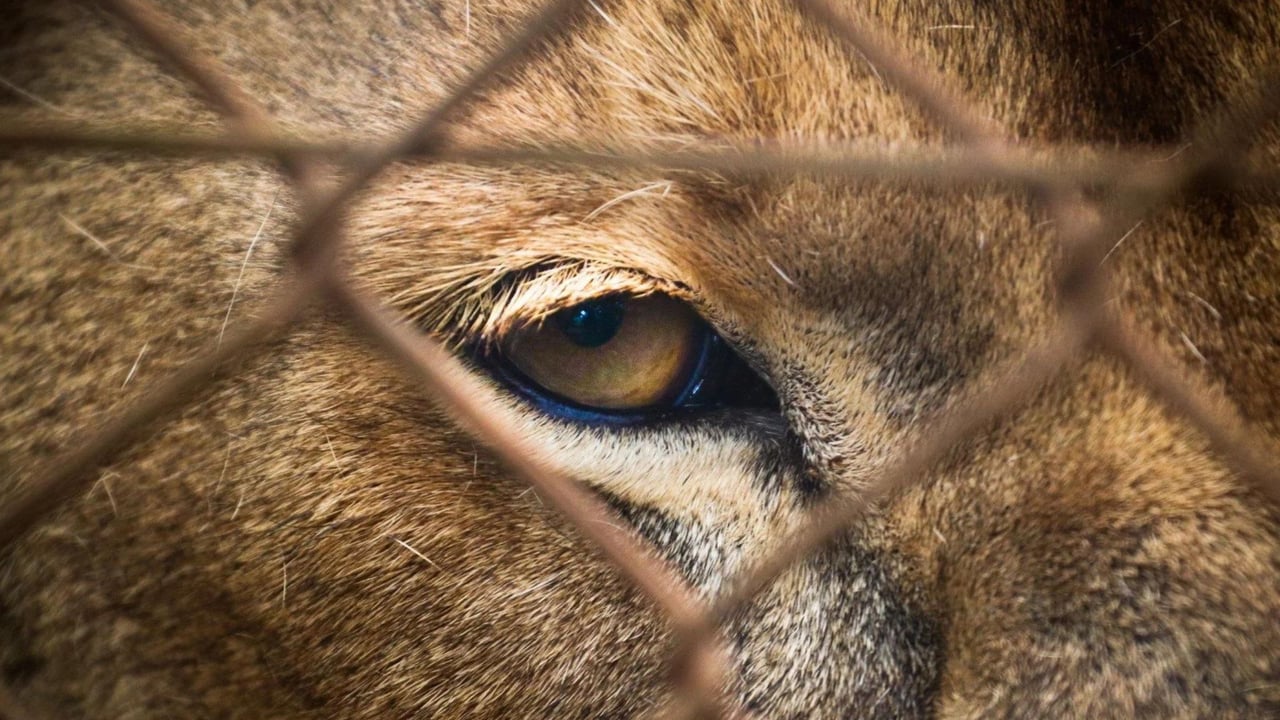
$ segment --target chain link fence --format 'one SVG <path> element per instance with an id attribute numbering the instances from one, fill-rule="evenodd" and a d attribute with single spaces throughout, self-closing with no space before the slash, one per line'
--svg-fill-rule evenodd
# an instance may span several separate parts
<path id="1" fill-rule="evenodd" d="M 930 153 L 891 154 L 759 145 L 669 152 L 603 148 L 439 148 L 435 142 L 448 117 L 494 75 L 519 62 L 529 48 L 564 25 L 583 0 L 554 0 L 526 21 L 515 35 L 405 134 L 377 147 L 302 141 L 279 131 L 270 116 L 211 60 L 192 51 L 183 30 L 145 0 L 99 0 L 226 117 L 225 132 L 215 134 L 0 121 L 0 149 L 32 148 L 135 151 L 150 154 L 255 156 L 275 159 L 298 189 L 302 210 L 291 247 L 290 270 L 261 311 L 129 407 L 69 445 L 74 449 L 48 463 L 0 513 L 0 549 L 10 546 L 60 504 L 81 492 L 101 468 L 210 383 L 220 368 L 262 350 L 266 341 L 287 332 L 309 306 L 326 303 L 400 366 L 515 474 L 530 484 L 668 617 L 677 637 L 671 672 L 675 699 L 664 711 L 667 717 L 724 716 L 721 697 L 727 665 L 715 639 L 719 625 L 792 564 L 819 549 L 879 502 L 919 479 L 952 448 L 975 437 L 1091 349 L 1107 353 L 1126 364 L 1149 390 L 1202 431 L 1222 460 L 1273 502 L 1280 503 L 1280 463 L 1226 403 L 1191 384 L 1178 365 L 1104 303 L 1107 276 L 1102 262 L 1113 238 L 1178 195 L 1212 188 L 1270 202 L 1280 199 L 1280 168 L 1258 168 L 1245 162 L 1248 143 L 1280 110 L 1280 72 L 1273 68 L 1253 92 L 1196 131 L 1189 150 L 1174 161 L 1155 166 L 1146 155 L 1119 152 L 1088 160 L 1029 151 L 1008 141 L 1002 131 L 926 70 L 903 55 L 869 20 L 819 0 L 792 0 L 802 13 L 857 50 L 890 82 L 960 141 L 959 147 Z M 345 206 L 387 164 L 410 157 L 484 164 L 519 162 L 609 168 L 693 169 L 736 175 L 795 172 L 869 180 L 907 180 L 939 186 L 996 182 L 1029 190 L 1055 218 L 1064 262 L 1055 283 L 1060 316 L 1047 341 L 1024 352 L 985 393 L 968 397 L 926 425 L 926 431 L 855 496 L 835 496 L 813 510 L 810 520 L 708 601 L 700 600 L 677 573 L 633 535 L 621 530 L 610 509 L 572 480 L 544 470 L 520 435 L 474 401 L 476 381 L 442 345 L 399 322 L 379 301 L 351 281 L 339 260 Z M 318 159 L 342 163 L 345 178 L 333 189 L 321 184 Z M 30 718 L 10 692 L 0 686 L 0 717 Z M 1108 187 L 1115 198 L 1105 208 L 1085 197 L 1085 187 Z"/>

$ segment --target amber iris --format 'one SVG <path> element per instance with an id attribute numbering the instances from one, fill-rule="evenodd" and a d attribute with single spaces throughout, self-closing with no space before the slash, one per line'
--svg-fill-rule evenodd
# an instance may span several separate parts
<path id="1" fill-rule="evenodd" d="M 615 296 L 589 301 L 558 312 L 543 323 L 512 332 L 501 345 L 502 355 L 518 372 L 542 390 L 576 405 L 607 410 L 631 410 L 672 404 L 689 391 L 692 377 L 706 348 L 708 328 L 688 305 L 664 295 L 640 297 Z"/>

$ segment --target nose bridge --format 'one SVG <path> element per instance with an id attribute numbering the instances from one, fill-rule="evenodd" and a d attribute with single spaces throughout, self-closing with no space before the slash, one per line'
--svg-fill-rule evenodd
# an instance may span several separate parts
<path id="1" fill-rule="evenodd" d="M 1047 237 L 1052 232 L 1023 200 L 991 192 L 933 192 L 883 185 L 800 178 L 753 187 L 728 244 L 719 246 L 714 266 L 731 305 L 741 302 L 751 313 L 739 318 L 746 336 L 757 345 L 793 427 L 804 443 L 807 459 L 831 481 L 858 485 L 864 473 L 893 454 L 902 438 L 1019 351 L 1042 339 L 1052 315 L 1047 281 L 1052 246 Z"/>
<path id="2" fill-rule="evenodd" d="M 799 182 L 776 191 L 776 203 L 756 203 L 760 210 L 742 232 L 753 234 L 759 257 L 740 257 L 737 283 L 767 296 L 747 322 L 747 333 L 760 349 L 792 425 L 806 446 L 806 459 L 832 481 L 857 483 L 859 472 L 885 456 L 911 425 L 936 410 L 980 368 L 990 353 L 997 332 L 990 311 L 993 287 L 1000 281 L 992 249 L 980 250 L 975 227 L 964 227 L 965 216 L 946 216 L 947 206 L 889 191 Z"/>
<path id="3" fill-rule="evenodd" d="M 967 315 L 963 282 L 944 266 L 950 258 L 937 247 L 940 231 L 927 229 L 933 218 L 906 202 L 886 207 L 887 194 L 797 182 L 761 191 L 753 212 L 723 236 L 703 244 L 712 294 L 760 357 L 779 394 L 809 472 L 826 487 L 856 487 L 877 463 L 895 453 L 903 430 L 914 415 L 964 379 L 963 355 L 981 354 L 982 333 L 950 335 L 942 330 Z M 726 628 L 737 666 L 734 695 L 747 711 L 761 717 L 927 717 L 934 698 L 940 651 L 939 634 L 907 578 L 914 577 L 901 555 L 890 548 L 882 517 L 869 517 L 813 557 L 799 559 L 759 595 Z M 799 491 L 771 510 L 800 520 L 813 506 L 809 496 Z"/>

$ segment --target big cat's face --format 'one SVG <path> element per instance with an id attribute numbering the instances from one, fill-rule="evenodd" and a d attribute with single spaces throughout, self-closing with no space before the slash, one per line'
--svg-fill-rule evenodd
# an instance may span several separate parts
<path id="1" fill-rule="evenodd" d="M 203 345 L 236 347 L 241 327 L 271 316 L 289 277 L 317 296 L 284 333 L 243 353 L 164 424 L 118 456 L 83 499 L 38 526 L 7 559 L 0 600 L 36 670 L 10 673 L 26 696 L 56 706 L 139 716 L 636 716 L 680 708 L 689 687 L 716 688 L 721 708 L 760 717 L 952 717 L 1109 712 L 1171 714 L 1266 707 L 1276 650 L 1276 519 L 1195 426 L 1169 410 L 1099 317 L 1125 317 L 1121 332 L 1205 359 L 1194 387 L 1220 388 L 1254 427 L 1275 429 L 1266 337 L 1276 323 L 1274 212 L 1264 206 L 1190 203 L 1113 228 L 1128 202 L 1092 158 L 1119 142 L 1173 143 L 1199 119 L 1141 73 L 1184 63 L 1159 49 L 1143 12 L 1113 18 L 1090 1 L 1075 25 L 1050 8 L 891 4 L 873 7 L 657 1 L 589 4 L 549 19 L 546 35 L 468 85 L 507 37 L 536 29 L 533 6 L 265 3 L 164 8 L 274 122 L 271 133 L 395 138 L 456 88 L 471 87 L 421 148 L 380 168 L 339 213 L 318 211 L 370 156 L 293 157 L 282 167 L 251 160 L 16 154 L 0 170 L 15 196 L 3 214 L 11 255 L 7 374 L 3 460 L 31 478 L 79 431 L 166 390 L 160 381 Z M 198 98 L 164 75 L 109 17 L 57 3 L 24 8 L 3 77 L 93 121 L 222 127 Z M 1218 27 L 1201 17 L 1163 30 L 1234 47 L 1251 68 L 1277 55 L 1275 19 Z M 1172 71 L 1191 107 L 1235 87 L 1203 67 L 1208 79 Z M 1059 168 L 1024 150 L 1032 140 L 1096 144 Z M 706 657 L 687 647 L 690 617 L 737 597 L 710 625 Z M 835 509 L 845 516 L 813 548 L 777 555 Z M 1136 37 L 1144 65 L 1095 69 Z M 1176 166 L 1143 158 L 1135 177 Z"/>

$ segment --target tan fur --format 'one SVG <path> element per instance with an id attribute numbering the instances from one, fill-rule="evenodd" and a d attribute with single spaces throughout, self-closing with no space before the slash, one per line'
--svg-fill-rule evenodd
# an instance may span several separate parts
<path id="1" fill-rule="evenodd" d="M 662 702 L 669 642 L 662 618 L 557 518 L 336 319 L 320 310 L 103 472 L 91 491 L 21 542 L 0 564 L 3 677 L 29 702 L 76 717 L 611 717 L 641 714 Z M 595 487 L 708 594 L 798 523 L 821 494 L 861 486 L 932 413 L 988 386 L 997 367 L 1045 335 L 1053 316 L 1054 227 L 1029 198 L 995 191 L 941 192 L 782 176 L 749 182 L 693 172 L 616 172 L 403 163 L 390 168 L 356 204 L 350 220 L 352 273 L 416 322 L 461 346 L 603 291 L 668 292 L 693 302 L 778 389 L 784 417 L 760 411 L 619 431 L 554 422 L 493 385 L 486 404 L 517 424 L 548 462 Z M 1273 717 L 1280 708 L 1280 516 L 1212 456 L 1202 435 L 1169 412 L 1114 361 L 1094 356 L 827 551 L 789 571 L 727 629 L 739 674 L 733 701 L 765 717 Z M 266 163 L 18 153 L 0 163 L 3 284 L 0 288 L 0 499 L 76 436 L 140 395 L 255 306 L 279 274 L 297 200 Z M 906 145 L 950 140 L 858 55 L 779 0 L 596 2 L 453 120 L 455 141 L 656 143 L 761 137 Z M 1031 2 L 885 0 L 856 4 L 1022 141 L 1177 146 L 1193 126 L 1280 61 L 1280 15 L 1268 0 Z M 279 2 L 175 3 L 169 8 L 288 128 L 378 138 L 407 125 L 510 33 L 533 8 L 528 2 Z M 1116 302 L 1205 385 L 1220 388 L 1259 431 L 1280 437 L 1280 217 L 1275 209 L 1222 198 L 1186 201 L 1145 221 L 1110 254 Z M 4 113 L 215 126 L 220 120 L 106 16 L 65 2 L 31 2 L 1 22 Z M 1274 160 L 1280 149 L 1274 126 L 1255 151 Z"/>

